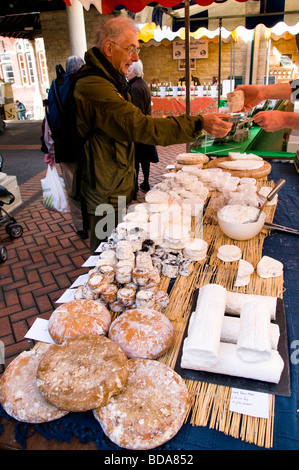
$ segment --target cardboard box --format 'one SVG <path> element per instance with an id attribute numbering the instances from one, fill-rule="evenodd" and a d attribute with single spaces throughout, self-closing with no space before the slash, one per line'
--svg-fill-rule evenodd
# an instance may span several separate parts
<path id="1" fill-rule="evenodd" d="M 6 120 L 16 120 L 18 119 L 17 115 L 17 111 L 16 107 L 14 103 L 10 103 L 8 104 L 4 104 L 5 121 Z"/>
<path id="2" fill-rule="evenodd" d="M 13 99 L 13 95 L 12 86 L 10 83 L 0 82 L 0 104 L 12 103 L 14 101 Z"/>

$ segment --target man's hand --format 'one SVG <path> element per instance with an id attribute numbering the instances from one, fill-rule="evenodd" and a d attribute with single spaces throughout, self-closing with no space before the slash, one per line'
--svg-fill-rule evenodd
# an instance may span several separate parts
<path id="1" fill-rule="evenodd" d="M 222 138 L 226 136 L 229 132 L 231 130 L 232 124 L 231 122 L 227 122 L 231 117 L 230 115 L 222 113 L 214 113 L 212 114 L 203 115 L 203 129 L 209 134 L 214 137 Z"/>

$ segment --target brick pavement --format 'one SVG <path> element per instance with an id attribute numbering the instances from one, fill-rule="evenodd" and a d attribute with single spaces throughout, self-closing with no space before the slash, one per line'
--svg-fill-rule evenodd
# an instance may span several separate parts
<path id="1" fill-rule="evenodd" d="M 0 340 L 4 346 L 5 366 L 9 364 L 14 357 L 24 350 L 29 349 L 34 345 L 33 340 L 27 340 L 24 336 L 37 317 L 45 319 L 49 318 L 52 312 L 57 306 L 55 302 L 80 274 L 85 273 L 88 268 L 82 268 L 82 265 L 89 255 L 88 240 L 81 240 L 76 234 L 72 227 L 72 221 L 69 213 L 60 213 L 49 211 L 42 206 L 42 197 L 40 180 L 45 176 L 45 170 L 20 186 L 23 204 L 14 211 L 14 215 L 18 223 L 21 223 L 24 229 L 23 236 L 17 239 L 12 239 L 5 233 L 5 226 L 0 226 L 0 243 L 6 247 L 8 254 L 8 258 L 0 267 Z M 158 147 L 159 163 L 151 165 L 150 181 L 151 187 L 161 180 L 167 164 L 172 163 L 177 154 L 186 151 L 186 145 L 176 145 L 168 147 Z M 138 200 L 142 200 L 143 193 L 138 193 Z M 4 369 L 4 365 L 0 363 L 0 374 Z"/>

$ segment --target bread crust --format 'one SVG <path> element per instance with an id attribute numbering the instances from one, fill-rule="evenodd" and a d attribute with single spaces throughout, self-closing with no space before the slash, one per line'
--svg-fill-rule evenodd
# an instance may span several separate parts
<path id="1" fill-rule="evenodd" d="M 130 359 L 128 380 L 122 392 L 118 395 L 112 398 L 106 406 L 94 410 L 94 416 L 99 421 L 104 432 L 114 443 L 123 448 L 135 450 L 145 450 L 152 449 L 166 442 L 177 434 L 184 422 L 188 409 L 189 398 L 187 388 L 182 378 L 169 367 L 158 361 L 139 359 Z"/>
<path id="2" fill-rule="evenodd" d="M 169 319 L 162 313 L 150 308 L 133 308 L 126 311 L 120 316 L 113 321 L 110 327 L 108 335 L 110 339 L 116 342 L 123 350 L 126 354 L 128 358 L 156 359 L 164 354 L 172 344 L 174 335 L 174 329 Z"/>
<path id="3" fill-rule="evenodd" d="M 81 336 L 67 340 L 61 345 L 54 345 L 45 355 L 38 366 L 37 375 L 37 384 L 41 393 L 48 402 L 64 410 L 77 412 L 90 410 L 106 404 L 110 397 L 121 391 L 127 379 L 128 373 L 128 360 L 125 354 L 117 344 L 103 336 Z"/>

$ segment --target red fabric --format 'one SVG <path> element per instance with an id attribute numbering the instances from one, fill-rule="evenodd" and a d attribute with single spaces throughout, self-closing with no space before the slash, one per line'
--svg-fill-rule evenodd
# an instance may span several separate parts
<path id="1" fill-rule="evenodd" d="M 168 97 L 162 98 L 158 97 L 152 97 L 152 117 L 158 117 L 177 116 L 186 113 L 186 97 Z M 191 105 L 191 115 L 206 114 L 210 113 L 217 112 L 218 101 L 217 98 L 207 97 L 191 97 L 190 103 Z"/>
<path id="2" fill-rule="evenodd" d="M 136 13 L 140 11 L 146 7 L 150 2 L 150 0 L 102 0 L 102 13 L 107 14 L 111 13 L 117 6 L 122 5 L 127 8 L 130 12 Z M 159 0 L 158 2 L 161 6 L 168 7 L 173 7 L 183 2 L 176 0 Z M 214 3 L 214 0 L 195 0 L 198 5 L 206 7 Z M 242 3 L 248 0 L 235 0 Z M 63 0 L 66 2 L 69 0 Z"/>

